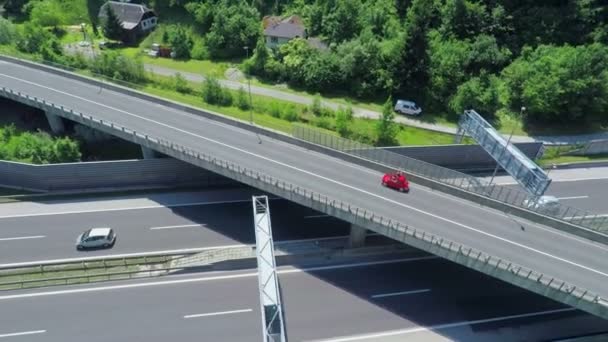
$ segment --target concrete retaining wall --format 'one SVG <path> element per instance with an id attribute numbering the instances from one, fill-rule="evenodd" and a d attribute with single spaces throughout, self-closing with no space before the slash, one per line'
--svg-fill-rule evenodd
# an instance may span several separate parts
<path id="1" fill-rule="evenodd" d="M 381 148 L 391 152 L 451 169 L 464 171 L 469 170 L 492 170 L 496 167 L 496 163 L 492 157 L 479 145 L 444 145 L 440 146 L 387 147 Z M 513 144 L 519 149 L 528 157 L 533 160 L 537 157 L 543 145 L 540 141 L 530 143 L 519 143 Z"/>
<path id="2" fill-rule="evenodd" d="M 34 191 L 71 191 L 87 189 L 121 188 L 126 187 L 162 187 L 223 185 L 236 184 L 234 181 L 184 162 L 170 158 L 161 158 L 157 159 L 98 162 L 35 165 L 4 161 L 0 161 L 0 186 L 23 189 Z"/>

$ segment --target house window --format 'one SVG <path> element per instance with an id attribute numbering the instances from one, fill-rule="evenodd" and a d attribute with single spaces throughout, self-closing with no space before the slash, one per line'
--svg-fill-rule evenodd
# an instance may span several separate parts
<path id="1" fill-rule="evenodd" d="M 143 28 L 146 28 L 147 26 L 147 21 L 143 21 L 142 24 Z"/>
<path id="2" fill-rule="evenodd" d="M 152 24 L 156 24 L 157 19 L 156 18 L 152 18 L 151 20 Z"/>
<path id="3" fill-rule="evenodd" d="M 275 43 L 274 44 L 278 43 L 278 37 L 271 37 L 271 43 Z"/>

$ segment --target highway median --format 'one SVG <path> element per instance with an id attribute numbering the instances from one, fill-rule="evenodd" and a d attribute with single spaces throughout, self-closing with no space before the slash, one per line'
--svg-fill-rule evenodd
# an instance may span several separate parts
<path id="1" fill-rule="evenodd" d="M 40 264 L 23 264 L 19 266 L 0 267 L 0 291 L 16 290 L 57 286 L 77 285 L 91 283 L 165 276 L 178 273 L 246 269 L 257 267 L 255 245 L 243 245 L 188 253 L 180 252 L 130 257 L 115 258 L 109 257 L 89 258 L 85 260 Z M 369 245 L 358 248 L 347 248 L 348 239 L 342 237 L 313 240 L 291 241 L 279 242 L 275 244 L 275 253 L 278 265 L 314 265 L 336 263 L 363 258 L 380 257 L 388 255 L 421 254 L 422 252 L 379 236 L 369 236 Z"/>

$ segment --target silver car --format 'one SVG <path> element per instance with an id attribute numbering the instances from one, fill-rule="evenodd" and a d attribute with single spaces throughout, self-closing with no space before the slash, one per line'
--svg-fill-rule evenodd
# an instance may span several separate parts
<path id="1" fill-rule="evenodd" d="M 527 199 L 522 203 L 529 209 L 538 212 L 542 213 L 553 214 L 557 214 L 560 208 L 560 204 L 558 198 L 551 196 L 542 196 L 536 199 L 532 198 Z"/>
<path id="2" fill-rule="evenodd" d="M 115 244 L 116 240 L 116 235 L 114 231 L 110 228 L 92 228 L 79 235 L 76 242 L 76 249 L 81 250 L 88 248 L 107 248 L 111 247 Z"/>

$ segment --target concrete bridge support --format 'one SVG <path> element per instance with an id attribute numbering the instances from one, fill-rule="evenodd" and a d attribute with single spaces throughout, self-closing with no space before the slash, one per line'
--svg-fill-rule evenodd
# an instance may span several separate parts
<path id="1" fill-rule="evenodd" d="M 364 246 L 367 233 L 367 229 L 361 227 L 353 224 L 351 224 L 350 234 L 349 239 L 349 247 L 351 248 L 355 248 Z"/>
<path id="2" fill-rule="evenodd" d="M 145 146 L 141 145 L 141 147 L 143 159 L 153 159 L 158 157 L 159 156 L 158 152 Z"/>
<path id="3" fill-rule="evenodd" d="M 53 134 L 62 134 L 65 130 L 64 122 L 63 121 L 62 117 L 56 115 L 48 112 L 45 112 L 49 125 Z"/>

